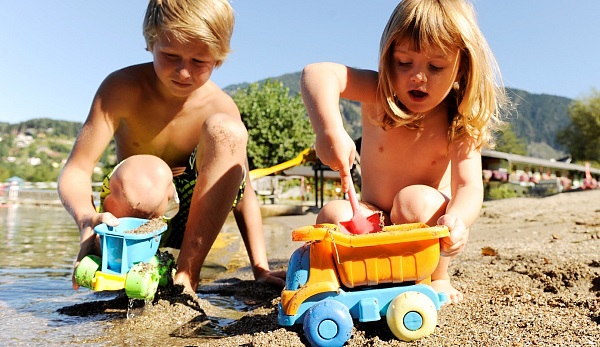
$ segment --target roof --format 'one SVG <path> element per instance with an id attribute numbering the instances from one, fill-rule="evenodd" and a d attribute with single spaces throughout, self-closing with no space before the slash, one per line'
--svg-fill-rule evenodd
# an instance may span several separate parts
<path id="1" fill-rule="evenodd" d="M 314 177 L 315 173 L 312 166 L 296 166 L 289 169 L 282 171 L 286 175 L 295 175 L 307 177 Z M 339 173 L 327 168 L 324 170 L 323 175 L 325 179 L 340 179 Z"/>
<path id="2" fill-rule="evenodd" d="M 5 181 L 8 182 L 16 182 L 20 183 L 24 182 L 24 179 L 21 178 L 17 176 L 14 176 L 9 178 Z"/>
<path id="3" fill-rule="evenodd" d="M 585 172 L 586 169 L 584 165 L 574 164 L 557 161 L 531 157 L 508 153 L 500 152 L 492 150 L 482 149 L 482 157 L 488 157 L 502 159 L 506 160 L 512 163 L 518 163 L 527 164 L 565 170 Z M 590 173 L 600 174 L 600 169 L 594 168 L 590 168 Z"/>

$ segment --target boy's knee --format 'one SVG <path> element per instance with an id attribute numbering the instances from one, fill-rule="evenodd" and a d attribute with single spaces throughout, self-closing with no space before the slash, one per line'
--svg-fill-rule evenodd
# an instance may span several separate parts
<path id="1" fill-rule="evenodd" d="M 170 167 L 161 159 L 157 157 L 149 155 L 137 155 L 128 158 L 120 164 L 113 174 L 110 180 L 110 185 L 111 193 L 105 200 L 104 204 L 105 210 L 114 214 L 118 217 L 131 216 L 129 217 L 151 218 L 160 216 L 166 206 L 165 202 L 168 200 L 169 194 L 172 194 L 172 173 Z"/>

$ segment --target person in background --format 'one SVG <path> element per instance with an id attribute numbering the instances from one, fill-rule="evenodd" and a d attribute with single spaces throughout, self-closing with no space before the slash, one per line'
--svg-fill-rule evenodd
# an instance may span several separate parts
<path id="1" fill-rule="evenodd" d="M 422 222 L 432 225 L 446 225 L 450 231 L 450 236 L 441 240 L 441 261 L 432 276 L 432 285 L 435 290 L 447 293 L 451 302 L 459 302 L 464 296 L 451 284 L 448 269 L 450 260 L 462 250 L 467 242 L 469 228 L 477 218 L 483 202 L 481 148 L 491 144 L 491 129 L 500 123 L 498 113 L 506 101 L 497 64 L 477 23 L 472 5 L 464 0 L 404 0 L 399 3 L 391 15 L 381 37 L 378 71 L 363 70 L 329 62 L 310 64 L 304 68 L 301 82 L 302 94 L 316 137 L 315 147 L 320 161 L 340 172 L 344 193 L 352 183 L 350 172 L 355 156 L 355 144 L 343 127 L 339 106 L 339 97 L 362 102 L 361 172 L 362 176 L 361 207 L 365 216 L 379 210 L 383 212 L 386 224 Z M 337 223 L 352 219 L 352 210 L 347 200 L 329 202 L 319 213 L 316 223 Z"/>
<path id="2" fill-rule="evenodd" d="M 248 136 L 237 107 L 231 98 L 210 80 L 213 70 L 221 66 L 229 52 L 234 23 L 233 11 L 227 0 L 150 0 L 144 18 L 143 31 L 148 51 L 153 55 L 153 61 L 123 68 L 110 74 L 101 84 L 92 102 L 91 109 L 59 178 L 59 194 L 64 205 L 74 219 L 80 231 L 80 250 L 74 266 L 85 256 L 100 253 L 93 227 L 101 223 L 116 226 L 119 217 L 162 218 L 168 219 L 168 227 L 160 245 L 180 249 L 174 281 L 192 292 L 197 289 L 201 267 L 206 257 L 232 208 L 250 259 L 256 280 L 283 287 L 285 283 L 285 272 L 271 272 L 267 261 L 260 208 L 249 181 L 246 148 Z M 101 197 L 100 212 L 90 201 L 92 171 L 112 139 L 116 145 L 117 166 L 105 179 Z"/>

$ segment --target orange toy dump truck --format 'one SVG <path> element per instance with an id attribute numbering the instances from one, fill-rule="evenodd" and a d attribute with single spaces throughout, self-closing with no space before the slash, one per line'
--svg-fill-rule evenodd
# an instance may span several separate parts
<path id="1" fill-rule="evenodd" d="M 314 346 L 342 346 L 350 337 L 354 319 L 364 322 L 375 321 L 385 316 L 389 327 L 396 337 L 402 340 L 409 341 L 431 334 L 437 324 L 437 311 L 447 299 L 445 293 L 437 293 L 430 287 L 431 275 L 437 266 L 440 255 L 439 239 L 449 235 L 448 229 L 442 226 L 430 227 L 422 223 L 385 226 L 382 232 L 358 235 L 341 234 L 338 226 L 333 224 L 322 224 L 300 228 L 293 231 L 292 240 L 307 242 L 294 252 L 290 259 L 285 287 L 281 295 L 278 319 L 280 325 L 287 326 L 302 324 L 307 340 Z"/>

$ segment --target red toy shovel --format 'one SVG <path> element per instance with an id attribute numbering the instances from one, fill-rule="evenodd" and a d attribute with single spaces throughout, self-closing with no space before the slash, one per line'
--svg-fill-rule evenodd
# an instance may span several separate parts
<path id="1" fill-rule="evenodd" d="M 364 234 L 381 231 L 381 227 L 380 222 L 381 222 L 380 213 L 375 213 L 368 217 L 366 217 L 360 212 L 359 205 L 354 186 L 355 185 L 351 184 L 348 193 L 349 201 L 350 201 L 353 213 L 353 217 L 350 221 L 340 222 L 341 229 L 353 234 Z"/>

